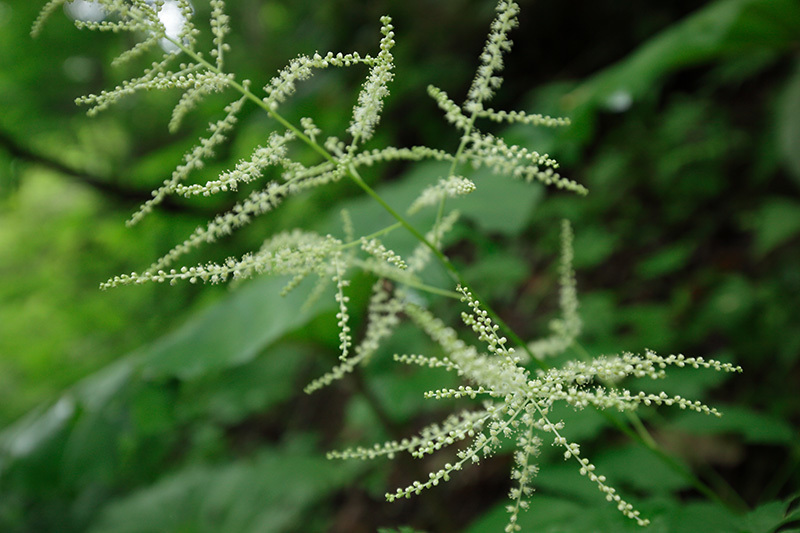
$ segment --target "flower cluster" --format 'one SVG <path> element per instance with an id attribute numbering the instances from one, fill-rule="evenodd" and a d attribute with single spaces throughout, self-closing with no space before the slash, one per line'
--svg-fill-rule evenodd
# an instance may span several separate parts
<path id="1" fill-rule="evenodd" d="M 504 440 L 513 439 L 516 449 L 511 477 L 516 482 L 510 493 L 508 532 L 520 530 L 517 524 L 519 512 L 527 508 L 527 499 L 532 492 L 531 483 L 538 469 L 531 459 L 539 453 L 543 434 L 551 434 L 553 445 L 564 448 L 564 458 L 576 460 L 580 474 L 587 477 L 626 516 L 645 526 L 648 522 L 608 484 L 605 476 L 595 473 L 596 467 L 581 453 L 579 444 L 568 441 L 561 433 L 565 423 L 551 420 L 549 414 L 557 402 L 564 402 L 579 410 L 588 406 L 632 412 L 641 405 L 672 406 L 718 416 L 720 412 L 702 403 L 664 393 L 652 394 L 619 388 L 614 384 L 627 377 L 658 379 L 665 377 L 667 366 L 706 368 L 727 372 L 740 372 L 741 368 L 728 363 L 680 355 L 660 356 L 648 349 L 643 356 L 629 353 L 599 357 L 589 361 L 573 361 L 560 368 L 539 371 L 533 374 L 520 364 L 513 348 L 507 347 L 507 340 L 498 334 L 498 327 L 468 290 L 458 287 L 470 310 L 462 314 L 463 320 L 486 347 L 486 354 L 459 339 L 457 332 L 424 309 L 408 302 L 404 304 L 403 310 L 441 349 L 443 356 L 395 355 L 395 361 L 453 371 L 474 385 L 426 392 L 426 398 L 485 398 L 482 408 L 453 415 L 440 424 L 434 424 L 423 429 L 418 436 L 368 447 L 359 447 L 329 454 L 332 458 L 351 458 L 370 459 L 383 455 L 391 457 L 402 451 L 418 458 L 470 438 L 471 442 L 456 453 L 456 460 L 429 474 L 428 478 L 386 494 L 387 501 L 413 496 L 446 480 L 466 465 L 476 463 L 498 451 Z"/>
<path id="2" fill-rule="evenodd" d="M 475 125 L 477 118 L 483 118 L 493 121 L 553 127 L 570 125 L 570 121 L 566 118 L 529 114 L 524 111 L 498 111 L 484 108 L 484 103 L 490 100 L 503 81 L 499 74 L 503 67 L 502 55 L 511 49 L 511 41 L 508 37 L 509 31 L 518 25 L 519 6 L 515 2 L 502 0 L 497 5 L 498 14 L 491 26 L 492 30 L 480 58 L 481 62 L 465 103 L 460 107 L 442 90 L 433 86 L 428 86 L 428 93 L 436 102 L 445 115 L 445 119 L 461 131 L 460 161 L 469 162 L 476 168 L 484 166 L 499 174 L 529 182 L 534 181 L 584 195 L 589 191 L 583 186 L 557 173 L 558 163 L 548 156 L 517 146 L 508 146 L 502 139 L 480 131 Z"/>
<path id="3" fill-rule="evenodd" d="M 573 348 L 581 329 L 573 259 L 573 232 L 568 222 L 562 222 L 559 273 L 559 317 L 549 324 L 549 334 L 526 344 L 503 326 L 469 288 L 448 258 L 443 241 L 459 220 L 458 210 L 444 208 L 447 200 L 474 192 L 476 184 L 466 176 L 470 168 L 484 167 L 508 178 L 541 183 L 584 196 L 586 187 L 561 175 L 553 158 L 478 129 L 479 120 L 550 127 L 568 126 L 569 119 L 485 107 L 502 83 L 503 55 L 511 49 L 510 31 L 518 25 L 519 4 L 509 0 L 497 0 L 495 17 L 464 104 L 459 105 L 436 86 L 427 91 L 461 138 L 454 150 L 423 146 L 364 149 L 364 143 L 374 137 L 394 73 L 394 28 L 389 16 L 382 17 L 378 55 L 332 52 L 298 55 L 256 93 L 250 82 L 224 70 L 229 28 L 224 0 L 210 0 L 210 50 L 198 51 L 198 30 L 189 0 L 175 0 L 185 22 L 176 36 L 168 33 L 160 18 L 166 0 L 98 0 L 108 17 L 98 22 L 75 22 L 88 30 L 130 32 L 142 39 L 114 61 L 120 63 L 162 48 L 163 54 L 140 75 L 112 89 L 77 99 L 95 115 L 124 97 L 145 90 L 176 90 L 181 92 L 167 127 L 176 131 L 185 115 L 210 93 L 237 92 L 220 117 L 130 219 L 130 225 L 139 222 L 171 193 L 189 197 L 235 191 L 245 183 L 250 193 L 197 229 L 143 271 L 115 276 L 101 285 L 104 289 L 127 284 L 197 282 L 219 283 L 262 275 L 286 276 L 284 295 L 309 278 L 317 278 L 311 299 L 332 291 L 338 334 L 339 363 L 304 388 L 310 393 L 335 382 L 369 361 L 405 317 L 425 333 L 436 347 L 432 353 L 394 354 L 396 362 L 455 372 L 462 384 L 425 393 L 428 399 L 453 398 L 482 401 L 407 439 L 329 453 L 330 458 L 367 459 L 407 452 L 417 459 L 461 442 L 452 460 L 423 479 L 386 494 L 387 501 L 406 498 L 446 481 L 462 469 L 500 451 L 506 441 L 514 447 L 507 532 L 519 531 L 518 516 L 526 508 L 538 467 L 534 460 L 546 439 L 564 450 L 564 459 L 575 460 L 578 468 L 622 513 L 642 525 L 648 522 L 614 490 L 575 444 L 560 434 L 565 424 L 550 417 L 558 401 L 579 409 L 587 407 L 632 411 L 642 405 L 672 406 L 718 416 L 717 409 L 677 396 L 632 391 L 619 386 L 626 377 L 661 379 L 669 366 L 703 368 L 726 372 L 742 370 L 732 364 L 680 355 L 662 357 L 649 350 L 642 355 L 627 353 L 573 361 L 551 369 L 545 359 Z M 223 261 L 180 266 L 175 263 L 192 249 L 217 241 L 280 206 L 287 198 L 348 178 L 378 202 L 397 222 L 367 235 L 361 235 L 346 211 L 341 213 L 343 238 L 296 229 L 267 236 L 259 249 Z M 325 136 L 311 117 L 300 118 L 298 126 L 282 117 L 280 107 L 296 92 L 297 84 L 328 67 L 362 67 L 368 70 L 345 132 Z M 432 179 L 406 207 L 407 216 L 438 205 L 435 223 L 427 231 L 419 230 L 360 178 L 359 169 L 393 161 L 443 161 L 450 170 Z M 247 101 L 256 106 L 279 124 L 248 157 L 214 177 L 191 182 L 231 133 Z M 421 293 L 459 299 L 467 305 L 461 320 L 474 333 L 479 346 L 461 340 L 458 332 L 427 310 Z M 351 323 L 349 287 L 353 271 L 361 271 L 375 278 L 362 334 Z M 384 236 L 403 228 L 417 239 L 418 245 L 402 257 L 384 244 Z M 425 284 L 423 270 L 434 258 L 455 280 L 449 288 L 435 287 Z M 68 0 L 49 0 L 35 22 L 31 33 L 38 34 L 45 19 Z M 297 160 L 292 151 L 300 143 L 319 156 L 318 161 Z M 533 373 L 525 364 L 538 363 L 541 369 Z"/>
<path id="4" fill-rule="evenodd" d="M 499 75 L 503 68 L 503 53 L 510 51 L 512 43 L 507 34 L 518 25 L 519 5 L 514 1 L 501 0 L 496 7 L 498 14 L 492 23 L 490 33 L 483 51 L 480 57 L 482 63 L 478 68 L 468 95 L 467 103 L 465 107 L 469 112 L 477 112 L 482 110 L 482 103 L 490 99 L 502 83 L 503 78 Z"/>
<path id="5" fill-rule="evenodd" d="M 413 214 L 425 207 L 437 205 L 441 201 L 446 198 L 453 198 L 471 193 L 477 188 L 471 180 L 461 176 L 450 176 L 445 179 L 440 179 L 438 183 L 424 189 L 419 196 L 408 209 L 408 214 Z"/>

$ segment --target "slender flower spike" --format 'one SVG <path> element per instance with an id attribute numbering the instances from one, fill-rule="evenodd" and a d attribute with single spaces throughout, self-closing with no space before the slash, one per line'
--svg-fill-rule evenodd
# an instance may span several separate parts
<path id="1" fill-rule="evenodd" d="M 358 103 L 353 112 L 353 118 L 348 131 L 356 141 L 364 142 L 370 139 L 379 120 L 385 98 L 389 95 L 388 84 L 393 79 L 393 57 L 391 51 L 395 44 L 393 28 L 390 17 L 384 15 L 381 19 L 382 26 L 381 31 L 383 37 L 380 43 L 380 50 L 375 63 L 370 69 L 370 73 L 358 97 Z"/>
<path id="2" fill-rule="evenodd" d="M 508 33 L 514 28 L 518 26 L 519 5 L 512 1 L 501 0 L 496 7 L 497 15 L 492 24 L 490 33 L 480 58 L 481 62 L 468 94 L 468 99 L 463 108 L 470 114 L 482 111 L 484 102 L 489 100 L 502 83 L 502 78 L 500 74 L 504 66 L 502 55 L 511 50 L 512 42 L 508 37 Z"/>

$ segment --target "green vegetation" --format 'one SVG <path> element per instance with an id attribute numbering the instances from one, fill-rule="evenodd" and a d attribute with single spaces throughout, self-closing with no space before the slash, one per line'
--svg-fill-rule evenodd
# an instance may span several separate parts
<path id="1" fill-rule="evenodd" d="M 612 1 L 574 7 L 524 2 L 493 108 L 527 110 L 511 118 L 482 110 L 500 69 L 490 46 L 478 62 L 490 68 L 475 78 L 463 107 L 455 105 L 468 90 L 493 7 L 492 2 L 339 2 L 290 2 L 230 2 L 230 33 L 219 1 L 194 5 L 201 34 L 184 31 L 171 45 L 216 51 L 194 71 L 203 81 L 184 88 L 180 117 L 171 113 L 181 91 L 138 93 L 90 119 L 76 114 L 71 101 L 139 76 L 169 45 L 135 11 L 130 35 L 74 31 L 68 16 L 91 20 L 90 3 L 51 2 L 50 20 L 35 42 L 26 35 L 42 5 L 0 3 L 0 261 L 0 528 L 12 532 L 503 531 L 641 531 L 634 518 L 647 517 L 650 531 L 778 532 L 798 530 L 800 379 L 800 5 L 790 0 L 718 0 L 697 8 L 637 6 L 622 14 Z M 206 221 L 250 197 L 284 205 L 202 251 L 177 248 L 188 271 L 170 265 L 175 249 L 197 226 L 221 234 Z M 237 124 L 186 186 L 168 180 L 193 146 L 236 95 L 232 87 L 260 105 L 242 105 Z M 337 459 L 412 448 L 399 441 L 445 419 L 448 431 L 477 437 L 431 456 L 362 462 Z M 359 68 L 324 71 L 292 88 L 275 80 L 262 106 L 260 87 L 301 52 L 295 70 L 341 61 L 314 50 L 359 51 Z M 277 162 L 290 177 L 279 191 L 250 183 L 249 160 Z M 286 275 L 219 285 L 147 283 L 100 292 L 97 288 L 140 281 L 244 279 L 264 270 Z M 160 205 L 128 230 L 123 222 L 167 179 Z M 110 69 L 106 64 L 144 37 L 152 53 Z M 493 43 L 516 25 L 515 6 L 501 1 Z M 686 362 L 744 374 L 677 368 L 660 375 L 658 365 Z M 316 141 L 319 131 L 351 133 L 352 144 Z M 608 505 L 598 489 L 628 499 L 633 507 Z M 416 449 L 438 448 L 442 441 L 429 429 Z M 278 119 L 299 128 L 270 138 Z M 492 174 L 492 169 L 532 178 L 528 184 Z M 400 155 L 384 146 L 437 148 Z M 321 294 L 307 275 L 334 282 Z M 417 479 L 429 490 L 408 500 L 385 502 L 420 490 Z M 497 403 L 481 408 L 470 396 L 488 396 Z M 611 382 L 628 373 L 640 376 L 613 388 Z M 195 196 L 232 188 L 228 196 Z"/>

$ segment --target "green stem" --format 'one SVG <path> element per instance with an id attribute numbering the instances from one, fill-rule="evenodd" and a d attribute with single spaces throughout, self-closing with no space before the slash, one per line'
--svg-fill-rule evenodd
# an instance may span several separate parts
<path id="1" fill-rule="evenodd" d="M 389 233 L 403 226 L 398 222 L 393 224 L 371 234 L 362 237 L 358 239 L 342 245 L 339 249 L 343 250 L 354 247 L 360 246 L 363 240 L 367 240 L 371 239 L 376 238 Z"/>
<path id="2" fill-rule="evenodd" d="M 461 294 L 453 291 L 451 291 L 426 284 L 413 278 L 408 275 L 403 275 L 403 272 L 398 270 L 396 275 L 388 271 L 384 271 L 376 272 L 379 276 L 416 289 L 433 294 L 459 300 L 462 298 Z M 352 261 L 354 265 L 360 267 L 365 271 L 375 271 L 369 265 L 364 262 L 356 259 Z"/>

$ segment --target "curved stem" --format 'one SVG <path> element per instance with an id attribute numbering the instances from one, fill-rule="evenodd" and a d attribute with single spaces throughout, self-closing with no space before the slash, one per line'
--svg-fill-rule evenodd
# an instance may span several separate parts
<path id="1" fill-rule="evenodd" d="M 371 239 L 376 238 L 389 233 L 403 226 L 398 222 L 395 223 L 373 233 L 347 243 L 346 243 L 339 247 L 342 250 L 355 247 L 360 246 L 363 240 L 367 240 Z"/>

